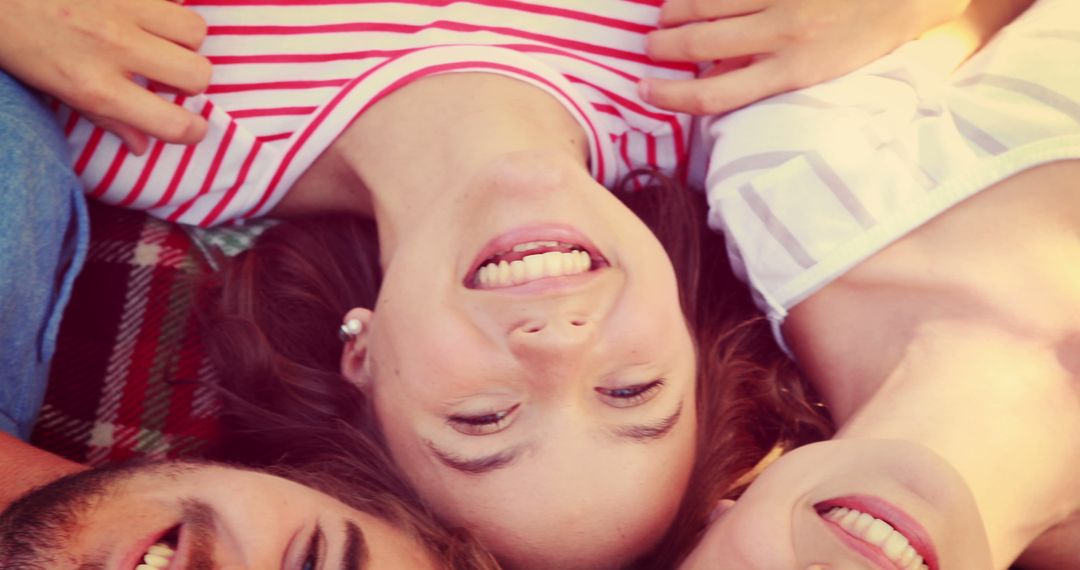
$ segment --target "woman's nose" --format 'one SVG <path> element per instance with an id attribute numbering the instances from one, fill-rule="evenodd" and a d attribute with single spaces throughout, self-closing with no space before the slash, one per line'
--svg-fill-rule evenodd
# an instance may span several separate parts
<path id="1" fill-rule="evenodd" d="M 509 340 L 512 353 L 521 358 L 566 358 L 581 352 L 589 347 L 595 338 L 596 324 L 586 316 L 573 315 L 531 320 L 523 322 L 511 331 Z"/>

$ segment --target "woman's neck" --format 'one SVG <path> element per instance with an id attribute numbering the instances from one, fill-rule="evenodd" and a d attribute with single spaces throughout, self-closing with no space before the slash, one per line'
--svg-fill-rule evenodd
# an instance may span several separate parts
<path id="1" fill-rule="evenodd" d="M 476 177 L 508 160 L 521 170 L 520 155 L 529 154 L 527 164 L 538 170 L 572 161 L 587 169 L 588 146 L 584 131 L 559 101 L 538 88 L 518 80 L 494 74 L 458 73 L 431 76 L 401 88 L 363 114 L 334 145 L 335 151 L 370 195 L 384 253 L 391 249 L 401 233 L 418 223 L 425 213 L 440 205 L 474 199 Z"/>
<path id="2" fill-rule="evenodd" d="M 929 447 L 958 469 L 977 498 L 998 566 L 1002 568 L 1035 540 L 1032 555 L 1060 549 L 1042 547 L 1050 537 L 1055 545 L 1080 543 L 1076 513 L 1080 507 L 1080 487 L 1074 483 L 1080 464 L 1080 326 L 1075 319 L 1080 312 L 1079 255 L 1080 199 L 1072 182 L 1080 172 L 1080 161 L 1062 161 L 1024 171 L 964 201 L 865 261 L 793 309 L 784 329 L 806 375 L 812 379 L 840 428 L 838 438 L 887 437 L 915 441 Z M 1054 563 L 1024 556 L 1032 568 L 1060 568 Z"/>
<path id="3" fill-rule="evenodd" d="M 1080 413 L 1075 378 L 1060 364 L 1056 351 L 1017 335 L 979 326 L 939 324 L 910 343 L 898 366 L 859 408 L 841 423 L 837 437 L 901 439 L 917 442 L 936 452 L 960 472 L 975 496 L 988 536 L 996 566 L 1003 569 L 1040 535 L 1073 517 L 1080 507 L 1080 487 L 1074 483 L 1080 464 L 1076 441 L 1080 440 Z"/>

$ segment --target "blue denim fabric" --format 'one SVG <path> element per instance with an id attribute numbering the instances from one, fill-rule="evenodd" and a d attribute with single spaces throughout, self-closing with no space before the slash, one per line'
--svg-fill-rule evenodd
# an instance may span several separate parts
<path id="1" fill-rule="evenodd" d="M 88 241 L 88 222 L 81 184 L 72 171 L 68 146 L 54 118 L 37 96 L 8 75 L 0 71 L 0 429 L 24 439 L 28 437 L 42 402 L 61 317 L 75 277 L 82 265 Z"/>

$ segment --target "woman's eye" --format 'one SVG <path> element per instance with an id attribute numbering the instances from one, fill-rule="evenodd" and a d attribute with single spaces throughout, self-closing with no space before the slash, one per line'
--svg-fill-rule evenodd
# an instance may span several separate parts
<path id="1" fill-rule="evenodd" d="M 511 422 L 513 413 L 519 406 L 515 405 L 505 410 L 474 416 L 461 415 L 448 416 L 448 423 L 456 430 L 467 435 L 489 435 L 505 429 Z"/>
<path id="2" fill-rule="evenodd" d="M 596 387 L 595 390 L 607 404 L 616 407 L 633 407 L 644 403 L 651 399 L 660 391 L 664 384 L 663 379 L 658 379 L 651 382 L 622 388 L 610 388 Z"/>
<path id="3" fill-rule="evenodd" d="M 317 570 L 319 566 L 319 553 L 323 537 L 322 531 L 320 527 L 316 527 L 315 532 L 312 533 L 303 562 L 301 566 L 301 570 Z"/>

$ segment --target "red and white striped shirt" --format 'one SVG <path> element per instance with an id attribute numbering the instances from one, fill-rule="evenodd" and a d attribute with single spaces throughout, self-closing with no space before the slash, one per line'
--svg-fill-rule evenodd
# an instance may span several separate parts
<path id="1" fill-rule="evenodd" d="M 653 108 L 636 97 L 637 82 L 645 75 L 683 79 L 694 75 L 694 65 L 654 63 L 644 55 L 645 34 L 656 27 L 660 0 L 411 0 L 389 1 L 335 0 L 188 0 L 185 4 L 204 16 L 210 29 L 201 51 L 214 64 L 213 81 L 204 94 L 192 97 L 161 94 L 209 120 L 207 139 L 194 147 L 157 142 L 141 157 L 130 155 L 119 140 L 65 107 L 56 110 L 74 149 L 75 167 L 90 196 L 112 204 L 145 210 L 167 220 L 204 226 L 266 214 L 351 121 L 376 101 L 412 81 L 432 74 L 463 71 L 499 73 L 532 83 L 557 97 L 582 125 L 590 139 L 593 176 L 610 188 L 633 168 L 652 167 L 671 174 L 687 157 L 689 117 Z"/>

